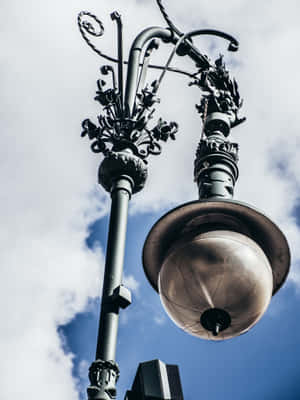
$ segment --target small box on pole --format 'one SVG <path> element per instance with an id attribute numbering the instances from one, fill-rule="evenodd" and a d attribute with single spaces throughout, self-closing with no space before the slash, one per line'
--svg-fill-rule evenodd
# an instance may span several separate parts
<path id="1" fill-rule="evenodd" d="M 126 392 L 125 400 L 183 400 L 183 395 L 179 373 L 179 369 L 177 365 L 168 365 L 159 360 L 152 360 L 144 363 L 140 363 L 132 386 L 131 390 Z"/>

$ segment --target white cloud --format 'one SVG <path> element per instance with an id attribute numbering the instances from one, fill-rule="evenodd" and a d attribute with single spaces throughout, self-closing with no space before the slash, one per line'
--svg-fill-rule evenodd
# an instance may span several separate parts
<path id="1" fill-rule="evenodd" d="M 88 379 L 89 363 L 87 360 L 81 360 L 78 365 L 77 374 L 78 378 L 77 387 L 77 391 L 83 395 L 85 398 L 86 392 L 86 390 L 89 384 L 90 384 Z"/>
<path id="2" fill-rule="evenodd" d="M 124 286 L 131 290 L 137 294 L 139 289 L 140 283 L 135 279 L 133 275 L 124 275 L 123 282 Z"/>
<path id="3" fill-rule="evenodd" d="M 88 361 L 84 360 L 81 360 L 78 367 L 78 376 L 83 379 L 86 379 L 88 372 L 89 369 L 89 365 Z"/>
<path id="4" fill-rule="evenodd" d="M 64 353 L 60 337 L 57 330 L 59 324 L 65 324 L 78 312 L 84 309 L 89 297 L 97 296 L 99 290 L 103 261 L 101 248 L 90 250 L 85 246 L 88 224 L 106 212 L 106 203 L 101 201 L 103 195 L 95 190 L 96 161 L 80 138 L 81 103 L 77 85 L 81 73 L 71 71 L 75 61 L 71 46 L 69 56 L 65 52 L 71 36 L 61 39 L 55 28 L 64 22 L 59 19 L 46 20 L 60 10 L 59 4 L 52 3 L 53 8 L 45 7 L 36 2 L 27 3 L 22 13 L 15 1 L 5 5 L 6 21 L 14 21 L 15 31 L 9 31 L 9 25 L 2 39 L 1 67 L 2 85 L 1 112 L 1 181 L 2 185 L 1 202 L 0 252 L 1 256 L 0 310 L 3 323 L 0 334 L 0 346 L 3 360 L 0 364 L 1 398 L 15 396 L 27 398 L 38 398 L 42 392 L 44 398 L 58 398 L 73 399 L 77 397 L 76 387 L 72 377 L 72 356 Z M 64 9 L 71 14 L 75 11 Z M 78 102 L 73 101 L 78 96 Z"/>
<path id="5" fill-rule="evenodd" d="M 162 325 L 164 324 L 166 320 L 164 316 L 160 316 L 156 315 L 154 318 L 154 322 L 158 325 Z"/>
<path id="6" fill-rule="evenodd" d="M 124 312 L 123 311 L 120 315 L 120 324 L 124 326 L 125 325 L 127 325 L 129 321 L 129 317 L 128 313 Z"/>
<path id="7" fill-rule="evenodd" d="M 90 153 L 88 140 L 79 138 L 81 120 L 87 117 L 96 117 L 98 109 L 92 100 L 99 67 L 102 62 L 81 41 L 76 25 L 76 15 L 82 8 L 98 13 L 106 28 L 105 38 L 98 41 L 100 49 L 116 53 L 114 24 L 109 20 L 109 13 L 117 8 L 123 14 L 126 50 L 136 33 L 147 24 L 163 24 L 153 2 L 93 0 L 68 3 L 29 1 L 22 7 L 16 0 L 2 2 L 3 13 L 1 47 L 1 126 L 0 169 L 2 190 L 1 197 L 0 255 L 1 259 L 0 306 L 3 324 L 0 333 L 1 362 L 0 367 L 0 398 L 9 398 L 17 395 L 35 400 L 42 393 L 45 400 L 52 398 L 76 399 L 76 384 L 71 377 L 72 357 L 64 353 L 56 327 L 68 321 L 78 312 L 83 310 L 89 299 L 99 293 L 99 278 L 104 259 L 100 249 L 90 250 L 84 244 L 89 223 L 108 211 L 108 199 L 95 185 L 99 157 Z M 299 199 L 299 135 L 300 117 L 298 112 L 300 79 L 298 72 L 299 56 L 294 44 L 300 30 L 298 22 L 299 4 L 295 1 L 265 3 L 233 0 L 220 4 L 205 0 L 200 5 L 194 0 L 186 0 L 183 11 L 182 1 L 165 2 L 171 14 L 183 29 L 201 27 L 209 20 L 209 25 L 227 30 L 240 38 L 241 50 L 234 57 L 240 64 L 233 68 L 245 100 L 244 112 L 249 120 L 234 131 L 233 137 L 240 143 L 240 179 L 237 185 L 236 197 L 262 209 L 278 222 L 288 237 L 294 257 L 294 267 L 290 277 L 299 285 L 299 230 L 292 212 Z M 133 199 L 134 211 L 155 210 L 197 198 L 197 190 L 192 181 L 193 155 L 201 130 L 200 122 L 194 110 L 194 103 L 200 99 L 197 90 L 186 88 L 186 80 L 168 75 L 162 87 L 162 105 L 155 115 L 180 122 L 178 141 L 163 146 L 163 154 L 150 160 L 150 176 L 145 190 Z M 129 277 L 127 284 L 134 290 L 139 289 L 134 277 Z M 206 39 L 199 42 L 204 50 L 210 42 Z M 285 166 L 285 175 L 275 165 L 279 163 Z M 226 49 L 222 42 L 218 40 L 218 49 Z M 190 68 L 191 64 L 179 59 Z"/>

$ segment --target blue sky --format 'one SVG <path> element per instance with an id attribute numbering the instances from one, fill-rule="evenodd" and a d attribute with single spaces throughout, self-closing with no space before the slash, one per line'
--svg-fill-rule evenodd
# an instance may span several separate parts
<path id="1" fill-rule="evenodd" d="M 57 399 L 74 400 L 87 385 L 87 368 L 94 356 L 110 199 L 97 183 L 97 171 L 101 158 L 90 151 L 88 141 L 80 137 L 81 123 L 86 117 L 95 120 L 100 111 L 93 99 L 102 61 L 81 39 L 76 22 L 79 11 L 88 10 L 98 15 L 105 25 L 105 34 L 96 44 L 107 54 L 116 54 L 116 28 L 109 15 L 116 9 L 123 15 L 125 55 L 136 35 L 147 25 L 165 25 L 154 1 L 120 0 L 27 1 L 3 0 L 1 4 L 1 83 L 0 106 L 1 119 L 0 174 L 2 189 L 0 197 L 0 309 L 2 321 L 0 333 L 0 399 L 21 398 L 37 400 L 43 392 L 43 400 Z M 155 221 L 171 208 L 197 198 L 197 189 L 192 178 L 194 154 L 201 131 L 201 124 L 194 107 L 200 95 L 196 87 L 189 88 L 186 78 L 167 75 L 159 91 L 162 99 L 155 117 L 178 121 L 180 130 L 176 141 L 164 145 L 162 155 L 149 159 L 149 177 L 145 189 L 131 199 L 125 266 L 125 280 L 133 293 L 133 305 L 121 314 L 117 359 L 121 368 L 119 387 L 120 399 L 131 384 L 139 362 L 159 358 L 165 362 L 179 364 L 185 398 L 192 399 L 204 392 L 206 399 L 296 399 L 300 397 L 298 340 L 299 335 L 300 233 L 299 195 L 300 191 L 300 116 L 299 112 L 300 96 L 299 53 L 296 40 L 300 35 L 299 18 L 300 6 L 297 0 L 262 2 L 258 0 L 230 0 L 226 2 L 165 0 L 165 6 L 176 23 L 184 31 L 208 27 L 221 29 L 237 37 L 241 43 L 239 53 L 228 54 L 223 40 L 196 39 L 197 46 L 213 59 L 224 52 L 226 62 L 239 84 L 244 103 L 241 115 L 247 115 L 247 122 L 233 129 L 232 139 L 240 144 L 240 177 L 236 185 L 235 198 L 259 208 L 278 224 L 287 237 L 291 248 L 292 262 L 288 282 L 273 299 L 267 313 L 249 333 L 233 340 L 216 344 L 191 337 L 174 325 L 164 312 L 158 296 L 146 281 L 141 262 L 141 252 L 145 237 Z M 162 44 L 153 61 L 160 63 L 165 61 L 171 49 Z M 193 71 L 193 64 L 181 58 L 173 64 Z"/>
<path id="2" fill-rule="evenodd" d="M 137 293 L 134 293 L 133 305 L 122 313 L 118 344 L 117 357 L 121 370 L 121 377 L 119 381 L 119 398 L 123 398 L 126 390 L 130 388 L 139 362 L 158 358 L 167 363 L 179 364 L 185 399 L 192 399 L 200 395 L 210 400 L 225 399 L 283 399 L 294 400 L 300 396 L 300 388 L 298 377 L 300 366 L 300 355 L 296 345 L 299 335 L 300 323 L 297 317 L 299 296 L 292 285 L 287 285 L 273 298 L 266 314 L 258 324 L 245 335 L 223 342 L 210 342 L 192 337 L 175 326 L 162 309 L 158 295 L 152 289 L 144 276 L 141 260 L 142 247 L 147 233 L 160 214 L 145 214 L 130 217 L 128 227 L 128 236 L 125 263 L 125 273 L 134 276 L 140 284 Z M 93 360 L 95 350 L 99 302 L 94 302 L 90 312 L 77 315 L 75 319 L 61 329 L 67 340 L 68 350 L 75 354 L 74 375 L 80 379 L 80 386 L 83 390 L 82 397 L 84 399 L 87 380 L 78 366 L 84 360 Z M 107 218 L 103 218 L 91 227 L 89 244 L 96 240 L 106 243 Z M 88 364 L 84 363 L 86 369 Z M 125 313 L 127 317 L 123 319 Z"/>

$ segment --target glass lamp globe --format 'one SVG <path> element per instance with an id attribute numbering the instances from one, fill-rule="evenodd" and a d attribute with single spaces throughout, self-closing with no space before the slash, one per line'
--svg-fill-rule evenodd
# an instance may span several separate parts
<path id="1" fill-rule="evenodd" d="M 272 296 L 273 282 L 272 270 L 269 261 L 261 249 L 253 240 L 242 234 L 235 232 L 219 230 L 204 233 L 191 238 L 184 239 L 174 244 L 168 252 L 159 274 L 158 285 L 160 297 L 165 309 L 173 321 L 184 330 L 195 336 L 212 340 L 224 340 L 246 332 L 261 318 L 268 306 Z"/>
<path id="2" fill-rule="evenodd" d="M 259 211 L 247 204 L 231 200 L 206 199 L 183 204 L 164 215 L 152 228 L 145 242 L 143 253 L 143 264 L 146 275 L 150 283 L 159 294 L 165 310 L 174 322 L 185 331 L 200 338 L 212 340 L 222 340 L 231 338 L 246 332 L 257 323 L 266 310 L 273 295 L 280 289 L 288 274 L 290 263 L 290 251 L 285 237 L 278 227 L 267 217 Z"/>

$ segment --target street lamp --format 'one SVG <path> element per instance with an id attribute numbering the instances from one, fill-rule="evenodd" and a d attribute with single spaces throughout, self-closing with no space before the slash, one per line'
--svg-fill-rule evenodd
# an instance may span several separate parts
<path id="1" fill-rule="evenodd" d="M 155 0 L 168 26 L 168 28 L 151 27 L 144 30 L 134 39 L 127 62 L 123 57 L 123 33 L 121 16 L 115 11 L 110 16 L 117 23 L 118 41 L 118 57 L 114 58 L 103 53 L 91 42 L 91 36 L 100 37 L 105 32 L 102 23 L 94 14 L 83 11 L 78 16 L 78 25 L 83 38 L 96 53 L 112 63 L 117 63 L 117 77 L 111 64 L 102 66 L 100 72 L 111 79 L 111 87 L 105 88 L 106 83 L 101 77 L 97 82 L 98 88 L 95 99 L 103 108 L 97 124 L 87 119 L 82 122 L 82 136 L 89 136 L 92 152 L 104 154 L 98 173 L 99 183 L 110 193 L 112 199 L 98 338 L 95 360 L 90 367 L 89 376 L 91 383 L 88 389 L 88 399 L 112 399 L 116 397 L 116 382 L 119 376 L 119 369 L 115 361 L 119 311 L 131 303 L 130 291 L 122 285 L 122 276 L 129 200 L 133 194 L 143 189 L 147 176 L 147 157 L 161 153 L 161 143 L 176 138 L 178 127 L 176 122 L 167 122 L 160 118 L 156 124 L 151 126 L 155 104 L 159 102 L 157 92 L 167 71 L 188 76 L 191 84 L 201 89 L 201 102 L 196 107 L 203 121 L 202 135 L 196 154 L 194 177 L 199 189 L 199 200 L 182 205 L 163 216 L 150 231 L 143 250 L 143 262 L 146 275 L 153 288 L 158 291 L 165 309 L 176 324 L 192 335 L 211 340 L 224 340 L 246 332 L 259 320 L 267 308 L 273 294 L 281 287 L 289 271 L 290 255 L 286 239 L 277 226 L 259 211 L 248 205 L 232 200 L 235 184 L 238 177 L 238 145 L 228 139 L 231 129 L 244 121 L 238 114 L 242 104 L 236 81 L 230 76 L 221 55 L 214 63 L 193 44 L 192 38 L 202 35 L 214 35 L 229 41 L 228 51 L 238 51 L 238 41 L 226 33 L 210 29 L 201 29 L 184 34 L 173 24 L 160 0 Z M 173 49 L 165 66 L 150 64 L 150 58 L 161 42 L 172 44 Z M 195 71 L 191 73 L 171 66 L 174 56 L 188 56 L 194 63 Z M 160 76 L 149 85 L 145 83 L 149 68 L 160 70 Z M 124 64 L 127 64 L 126 84 L 124 89 Z"/>

